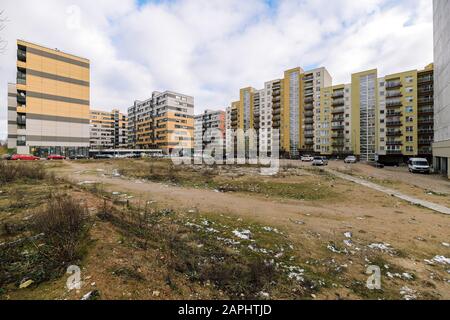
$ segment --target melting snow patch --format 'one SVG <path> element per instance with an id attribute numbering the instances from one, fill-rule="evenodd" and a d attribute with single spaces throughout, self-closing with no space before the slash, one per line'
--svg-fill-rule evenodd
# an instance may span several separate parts
<path id="1" fill-rule="evenodd" d="M 337 249 L 335 245 L 336 244 L 328 244 L 327 247 L 331 252 L 336 253 L 347 253 L 347 250 L 346 249 L 342 250 Z"/>
<path id="2" fill-rule="evenodd" d="M 347 238 L 352 238 L 352 233 L 351 232 L 347 232 L 343 234 L 345 235 L 344 236 Z"/>
<path id="3" fill-rule="evenodd" d="M 95 181 L 81 181 L 83 182 L 79 182 L 78 185 L 86 185 L 98 183 Z"/>
<path id="4" fill-rule="evenodd" d="M 442 245 L 446 247 L 449 247 L 450 249 L 450 244 L 445 242 L 443 242 Z"/>
<path id="5" fill-rule="evenodd" d="M 436 256 L 431 260 L 434 262 L 441 264 L 446 264 L 450 265 L 450 258 L 447 258 L 443 256 Z"/>
<path id="6" fill-rule="evenodd" d="M 237 237 L 241 239 L 248 240 L 250 239 L 251 235 L 251 231 L 249 230 L 244 230 L 240 231 L 238 230 L 234 230 L 232 233 Z"/>
<path id="7" fill-rule="evenodd" d="M 387 252 L 392 253 L 393 251 L 390 244 L 386 243 L 373 243 L 368 246 L 368 247 L 372 249 L 379 250 L 385 252 Z"/>
<path id="8" fill-rule="evenodd" d="M 352 241 L 348 239 L 347 239 L 343 241 L 346 246 L 351 247 L 352 247 Z"/>
<path id="9" fill-rule="evenodd" d="M 239 242 L 231 239 L 218 237 L 217 238 L 218 241 L 223 241 L 225 244 L 235 246 L 235 245 L 239 245 L 241 243 Z"/>
<path id="10" fill-rule="evenodd" d="M 276 228 L 268 227 L 263 227 L 263 231 L 264 230 L 268 232 L 273 232 L 278 234 L 280 233 Z"/>
<path id="11" fill-rule="evenodd" d="M 400 289 L 400 293 L 402 296 L 404 300 L 413 300 L 417 299 L 416 291 L 406 286 L 405 286 Z"/>

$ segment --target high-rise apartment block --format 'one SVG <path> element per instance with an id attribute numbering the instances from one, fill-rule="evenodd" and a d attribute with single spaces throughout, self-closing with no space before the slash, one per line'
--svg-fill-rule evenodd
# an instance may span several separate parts
<path id="1" fill-rule="evenodd" d="M 233 103 L 227 110 L 226 129 L 254 129 L 257 133 L 256 144 L 260 153 L 270 152 L 274 129 L 279 129 L 280 155 L 294 158 L 302 154 L 316 154 L 340 157 L 348 155 L 356 155 L 363 161 L 402 162 L 413 156 L 421 156 L 431 158 L 431 144 L 433 138 L 433 63 L 421 70 L 412 70 L 380 77 L 376 68 L 351 75 L 351 83 L 332 86 L 332 78 L 324 67 L 305 72 L 299 67 L 285 71 L 283 78 L 265 83 L 264 89 L 245 88 L 240 90 L 240 100 Z M 227 145 L 236 147 L 237 139 L 228 133 Z"/>
<path id="2" fill-rule="evenodd" d="M 90 96 L 90 65 L 89 60 L 65 53 L 55 49 L 51 49 L 27 42 L 18 39 L 17 44 L 17 83 L 8 85 L 8 147 L 19 153 L 27 154 L 31 153 L 40 156 L 45 156 L 49 154 L 59 154 L 68 156 L 78 154 L 88 155 L 89 145 Z"/>
<path id="3" fill-rule="evenodd" d="M 169 91 L 164 92 L 153 92 L 152 97 L 144 101 L 135 101 L 134 105 L 128 109 L 128 143 L 130 148 L 145 149 L 161 149 L 166 154 L 170 154 L 173 149 L 178 149 L 183 148 L 192 152 L 193 148 L 194 128 L 194 99 L 193 97 Z"/>
<path id="4" fill-rule="evenodd" d="M 434 79 L 435 93 L 434 110 L 435 114 L 434 119 L 434 143 L 432 147 L 434 159 L 434 169 L 446 175 L 450 178 L 450 89 L 450 19 L 450 2 L 446 0 L 433 0 L 434 24 L 434 54 L 435 66 Z"/>
<path id="5" fill-rule="evenodd" d="M 118 110 L 115 109 L 109 112 L 103 111 L 91 110 L 90 125 L 90 148 L 98 150 L 101 149 L 123 149 L 128 147 L 128 121 L 127 116 L 122 113 Z"/>
<path id="6" fill-rule="evenodd" d="M 213 143 L 215 139 L 220 138 L 224 143 L 225 137 L 225 130 L 226 126 L 225 121 L 225 111 L 220 111 L 206 110 L 202 114 L 195 116 L 194 121 L 194 145 L 195 151 L 203 151 L 207 145 Z M 220 136 L 219 138 L 217 135 L 218 133 Z"/>

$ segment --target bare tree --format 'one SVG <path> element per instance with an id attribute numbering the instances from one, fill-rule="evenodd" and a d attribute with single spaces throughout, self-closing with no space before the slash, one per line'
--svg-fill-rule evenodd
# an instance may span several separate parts
<path id="1" fill-rule="evenodd" d="M 0 32 L 1 32 L 6 28 L 6 24 L 8 21 L 7 17 L 4 16 L 4 10 L 0 10 Z M 7 44 L 7 42 L 1 34 L 0 35 L 0 54 L 3 54 L 6 50 L 8 42 Z"/>

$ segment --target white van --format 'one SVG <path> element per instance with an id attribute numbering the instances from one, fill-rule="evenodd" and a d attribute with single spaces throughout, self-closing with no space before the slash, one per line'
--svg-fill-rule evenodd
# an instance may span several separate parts
<path id="1" fill-rule="evenodd" d="M 411 158 L 408 162 L 408 167 L 410 172 L 413 173 L 430 173 L 430 167 L 428 162 L 427 159 L 423 158 Z"/>

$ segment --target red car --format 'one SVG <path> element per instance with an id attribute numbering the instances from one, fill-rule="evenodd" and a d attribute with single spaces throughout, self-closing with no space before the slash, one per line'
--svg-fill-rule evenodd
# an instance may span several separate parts
<path id="1" fill-rule="evenodd" d="M 28 155 L 16 154 L 11 156 L 11 160 L 26 161 L 33 161 L 40 160 L 40 158 L 32 155 Z"/>
<path id="2" fill-rule="evenodd" d="M 65 156 L 57 155 L 49 155 L 47 158 L 47 160 L 65 160 L 66 158 Z"/>

